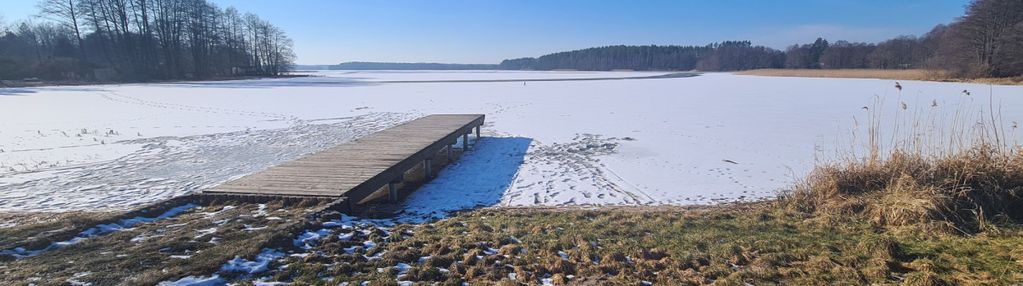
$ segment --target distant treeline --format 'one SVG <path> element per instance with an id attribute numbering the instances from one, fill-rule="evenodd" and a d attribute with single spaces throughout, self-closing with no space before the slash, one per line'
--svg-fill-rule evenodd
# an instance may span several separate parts
<path id="1" fill-rule="evenodd" d="M 336 65 L 330 66 L 329 70 L 491 70 L 498 69 L 498 65 L 492 64 L 457 64 L 435 63 L 400 63 L 378 62 L 346 62 Z"/>
<path id="2" fill-rule="evenodd" d="M 764 68 L 819 69 L 848 69 L 865 68 L 888 69 L 942 69 L 962 77 L 999 77 L 1023 75 L 1023 0 L 974 0 L 967 8 L 965 15 L 949 25 L 939 25 L 921 37 L 903 36 L 878 43 L 854 43 L 843 41 L 832 42 L 819 38 L 813 43 L 789 46 L 785 51 L 754 45 L 748 41 L 730 41 L 702 46 L 610 46 L 555 53 L 533 58 L 508 59 L 500 63 L 499 69 L 524 70 L 554 70 L 563 69 L 586 70 L 683 70 L 728 71 Z"/>
<path id="3" fill-rule="evenodd" d="M 784 62 L 784 53 L 761 46 L 754 46 L 748 41 L 728 41 L 704 46 L 609 46 L 549 54 L 536 58 L 521 58 L 502 61 L 499 66 L 503 69 L 552 70 L 564 69 L 587 70 L 614 70 L 618 69 L 639 70 L 737 70 L 774 67 Z"/>
<path id="4" fill-rule="evenodd" d="M 242 14 L 233 7 L 222 9 L 207 0 L 45 0 L 39 2 L 40 16 L 47 21 L 26 21 L 9 26 L 0 23 L 0 79 L 40 78 L 45 80 L 106 81 L 135 81 L 181 79 L 203 79 L 237 76 L 275 76 L 286 72 L 293 64 L 292 42 L 281 29 L 253 14 Z"/>

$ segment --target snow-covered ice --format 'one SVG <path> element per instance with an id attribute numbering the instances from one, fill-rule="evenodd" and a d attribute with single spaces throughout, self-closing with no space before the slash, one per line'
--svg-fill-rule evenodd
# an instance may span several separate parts
<path id="1" fill-rule="evenodd" d="M 417 202 L 458 204 L 443 211 L 480 205 L 651 204 L 698 204 L 772 197 L 810 169 L 816 159 L 852 145 L 849 132 L 865 121 L 877 97 L 891 107 L 904 103 L 912 110 L 934 113 L 987 109 L 990 93 L 1005 122 L 1023 122 L 1023 96 L 1023 87 L 910 81 L 901 81 L 902 91 L 897 91 L 892 80 L 758 77 L 716 73 L 687 78 L 594 81 L 401 83 L 428 80 L 481 80 L 649 76 L 658 73 L 616 72 L 378 71 L 370 72 L 325 71 L 312 73 L 318 77 L 233 81 L 0 89 L 0 211 L 60 211 L 90 209 L 123 209 L 208 188 L 224 182 L 430 113 L 485 113 L 488 118 L 478 152 L 442 172 L 440 177 L 409 198 L 409 211 L 425 215 L 437 209 L 417 209 Z M 426 195 L 448 191 L 468 194 L 465 200 L 444 202 Z M 470 166 L 490 168 L 485 172 L 472 172 Z"/>

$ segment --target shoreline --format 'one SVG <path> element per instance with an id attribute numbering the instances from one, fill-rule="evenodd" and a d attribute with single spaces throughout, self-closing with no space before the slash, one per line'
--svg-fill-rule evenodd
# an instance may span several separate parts
<path id="1" fill-rule="evenodd" d="M 265 79 L 293 78 L 310 77 L 310 75 L 298 74 L 289 74 L 278 76 L 251 76 L 229 77 L 219 77 L 207 79 L 184 79 L 162 80 L 138 81 L 32 81 L 16 80 L 0 79 L 0 89 L 9 88 L 27 88 L 50 87 L 75 86 L 119 85 L 120 84 L 157 84 L 176 83 L 199 82 L 208 82 L 231 81 L 242 80 Z"/>
<path id="2" fill-rule="evenodd" d="M 1023 85 L 1023 77 L 995 78 L 961 78 L 948 76 L 944 71 L 936 70 L 914 69 L 897 70 L 889 69 L 757 69 L 753 70 L 737 71 L 732 74 L 741 75 L 776 77 L 830 78 L 872 79 L 895 80 L 909 80 L 939 82 L 948 82 L 1005 85 Z"/>

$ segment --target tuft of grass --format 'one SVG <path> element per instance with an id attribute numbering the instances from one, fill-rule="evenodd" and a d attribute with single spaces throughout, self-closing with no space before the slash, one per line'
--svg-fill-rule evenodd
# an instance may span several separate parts
<path id="1" fill-rule="evenodd" d="M 785 201 L 792 209 L 804 212 L 837 217 L 862 216 L 881 227 L 922 227 L 927 230 L 971 234 L 983 231 L 997 231 L 997 226 L 1023 221 L 1023 153 L 1018 149 L 998 149 L 983 145 L 946 156 L 931 156 L 896 151 L 889 159 L 877 162 L 856 161 L 818 167 L 788 195 Z"/>
<path id="2" fill-rule="evenodd" d="M 877 227 L 904 228 L 909 231 L 934 231 L 967 235 L 988 231 L 995 232 L 1002 226 L 1023 222 L 1023 148 L 1016 143 L 1015 124 L 1008 133 L 997 112 L 1000 108 L 990 104 L 989 112 L 955 110 L 953 115 L 945 116 L 933 105 L 927 110 L 908 111 L 904 102 L 895 110 L 886 114 L 895 114 L 890 121 L 883 118 L 883 100 L 878 98 L 870 112 L 864 144 L 868 152 L 866 156 L 849 155 L 832 162 L 820 163 L 782 199 L 790 209 L 814 215 L 823 220 L 855 218 L 868 220 Z M 951 123 L 935 118 L 952 117 Z"/>

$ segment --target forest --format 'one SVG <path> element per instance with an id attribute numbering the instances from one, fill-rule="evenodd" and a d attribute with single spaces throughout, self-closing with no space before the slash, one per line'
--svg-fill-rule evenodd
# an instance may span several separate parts
<path id="1" fill-rule="evenodd" d="M 328 66 L 327 69 L 332 70 L 494 70 L 499 67 L 495 64 L 461 64 L 439 63 L 405 63 L 383 62 L 345 62 L 336 65 Z"/>
<path id="2" fill-rule="evenodd" d="M 39 17 L 6 26 L 0 18 L 0 79 L 35 79 L 53 81 L 92 81 L 107 82 L 191 79 L 195 80 L 247 76 L 278 76 L 288 71 L 293 64 L 292 42 L 283 30 L 254 14 L 240 12 L 233 7 L 221 8 L 207 0 L 43 0 L 38 3 Z"/>
<path id="3" fill-rule="evenodd" d="M 548 54 L 535 58 L 523 58 L 504 60 L 499 65 L 500 69 L 556 70 L 563 69 L 586 70 L 681 70 L 730 71 L 765 68 L 812 69 L 928 69 L 945 70 L 958 77 L 1007 77 L 1023 75 L 1023 0 L 976 0 L 967 5 L 965 14 L 950 24 L 939 24 L 926 34 L 919 36 L 902 36 L 877 43 L 833 42 L 820 38 L 812 43 L 792 45 L 783 51 L 755 45 L 748 41 L 728 41 L 701 46 L 608 46 Z"/>

